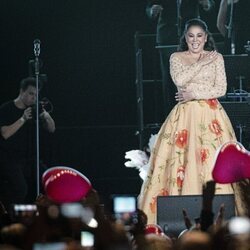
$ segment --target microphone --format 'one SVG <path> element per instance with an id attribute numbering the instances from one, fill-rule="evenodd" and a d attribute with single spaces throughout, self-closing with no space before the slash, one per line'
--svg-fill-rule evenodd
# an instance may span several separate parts
<path id="1" fill-rule="evenodd" d="M 34 45 L 34 54 L 37 58 L 40 54 L 40 47 L 41 41 L 39 39 L 35 39 L 33 43 Z"/>

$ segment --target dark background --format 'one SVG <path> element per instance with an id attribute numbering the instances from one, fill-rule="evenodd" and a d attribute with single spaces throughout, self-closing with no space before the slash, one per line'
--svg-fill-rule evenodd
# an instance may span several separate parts
<path id="1" fill-rule="evenodd" d="M 140 0 L 39 0 L 2 0 L 0 10 L 0 46 L 1 54 L 0 58 L 1 86 L 0 103 L 17 97 L 20 80 L 28 75 L 28 61 L 33 58 L 33 41 L 38 37 L 41 41 L 41 52 L 40 57 L 43 61 L 41 72 L 47 74 L 48 80 L 41 91 L 41 97 L 46 97 L 53 103 L 54 109 L 52 115 L 56 123 L 56 133 L 50 138 L 46 138 L 41 147 L 44 156 L 44 160 L 48 167 L 60 165 L 71 167 L 79 170 L 90 179 L 95 189 L 105 198 L 111 194 L 124 193 L 130 193 L 139 194 L 141 183 L 137 170 L 124 167 L 124 156 L 126 151 L 138 148 L 138 138 L 135 134 L 137 129 L 136 91 L 135 80 L 135 56 L 134 37 L 136 30 L 145 33 L 155 33 L 155 23 L 149 20 L 145 14 L 146 0 Z M 156 103 L 160 91 L 158 87 L 151 87 L 148 91 L 147 109 L 147 119 L 151 122 L 162 122 L 164 118 L 156 112 L 159 108 Z M 153 67 L 152 60 L 146 64 L 148 78 L 152 74 L 159 71 L 157 64 Z M 216 10 L 210 17 L 210 27 L 215 33 L 216 11 L 219 5 L 217 0 Z"/>

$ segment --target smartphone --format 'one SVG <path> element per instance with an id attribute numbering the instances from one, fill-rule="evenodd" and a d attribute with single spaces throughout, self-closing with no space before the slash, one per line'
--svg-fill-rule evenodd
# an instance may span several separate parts
<path id="1" fill-rule="evenodd" d="M 113 196 L 113 211 L 115 214 L 132 213 L 136 211 L 137 207 L 136 197 L 134 196 L 127 196 L 121 195 L 123 196 Z"/>
<path id="2" fill-rule="evenodd" d="M 52 243 L 35 243 L 33 246 L 33 250 L 66 250 L 67 248 L 67 247 L 66 243 L 62 242 L 54 242 Z"/>
<path id="3" fill-rule="evenodd" d="M 37 205 L 33 204 L 14 204 L 13 206 L 13 210 L 14 216 L 32 216 L 36 214 L 37 210 Z"/>
<path id="4" fill-rule="evenodd" d="M 83 206 L 79 203 L 66 203 L 61 205 L 61 212 L 64 217 L 71 218 L 81 218 L 82 214 L 84 210 Z"/>
<path id="5" fill-rule="evenodd" d="M 37 211 L 37 206 L 34 204 L 14 204 L 14 211 L 18 212 L 23 211 Z"/>
<path id="6" fill-rule="evenodd" d="M 91 232 L 87 231 L 81 231 L 81 246 L 86 247 L 90 247 L 94 246 L 94 236 Z"/>
<path id="7" fill-rule="evenodd" d="M 112 197 L 113 207 L 113 215 L 115 219 L 122 223 L 126 226 L 130 226 L 134 224 L 137 218 L 137 211 L 136 213 L 137 207 L 137 199 L 135 196 L 131 195 L 115 195 Z"/>

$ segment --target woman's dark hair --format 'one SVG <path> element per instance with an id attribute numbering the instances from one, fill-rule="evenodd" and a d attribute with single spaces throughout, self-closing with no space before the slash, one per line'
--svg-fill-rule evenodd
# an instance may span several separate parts
<path id="1" fill-rule="evenodd" d="M 215 43 L 213 38 L 211 34 L 208 29 L 207 24 L 202 20 L 198 18 L 194 18 L 196 19 L 191 19 L 186 22 L 183 34 L 181 38 L 180 39 L 180 43 L 178 47 L 178 51 L 184 51 L 188 50 L 188 45 L 187 45 L 185 36 L 187 33 L 190 27 L 194 26 L 198 26 L 202 29 L 204 30 L 204 31 L 207 35 L 207 41 L 204 46 L 204 50 L 211 51 L 216 49 Z"/>

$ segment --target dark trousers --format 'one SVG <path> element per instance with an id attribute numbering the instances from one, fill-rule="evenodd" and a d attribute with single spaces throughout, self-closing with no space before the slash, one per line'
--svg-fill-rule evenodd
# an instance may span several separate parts
<path id="1" fill-rule="evenodd" d="M 21 163 L 11 160 L 8 162 L 1 162 L 0 187 L 0 199 L 5 207 L 6 209 L 10 209 L 10 205 L 12 204 L 19 203 L 25 203 L 27 194 L 28 192 L 27 182 L 25 178 L 24 171 L 23 172 L 24 167 Z"/>

